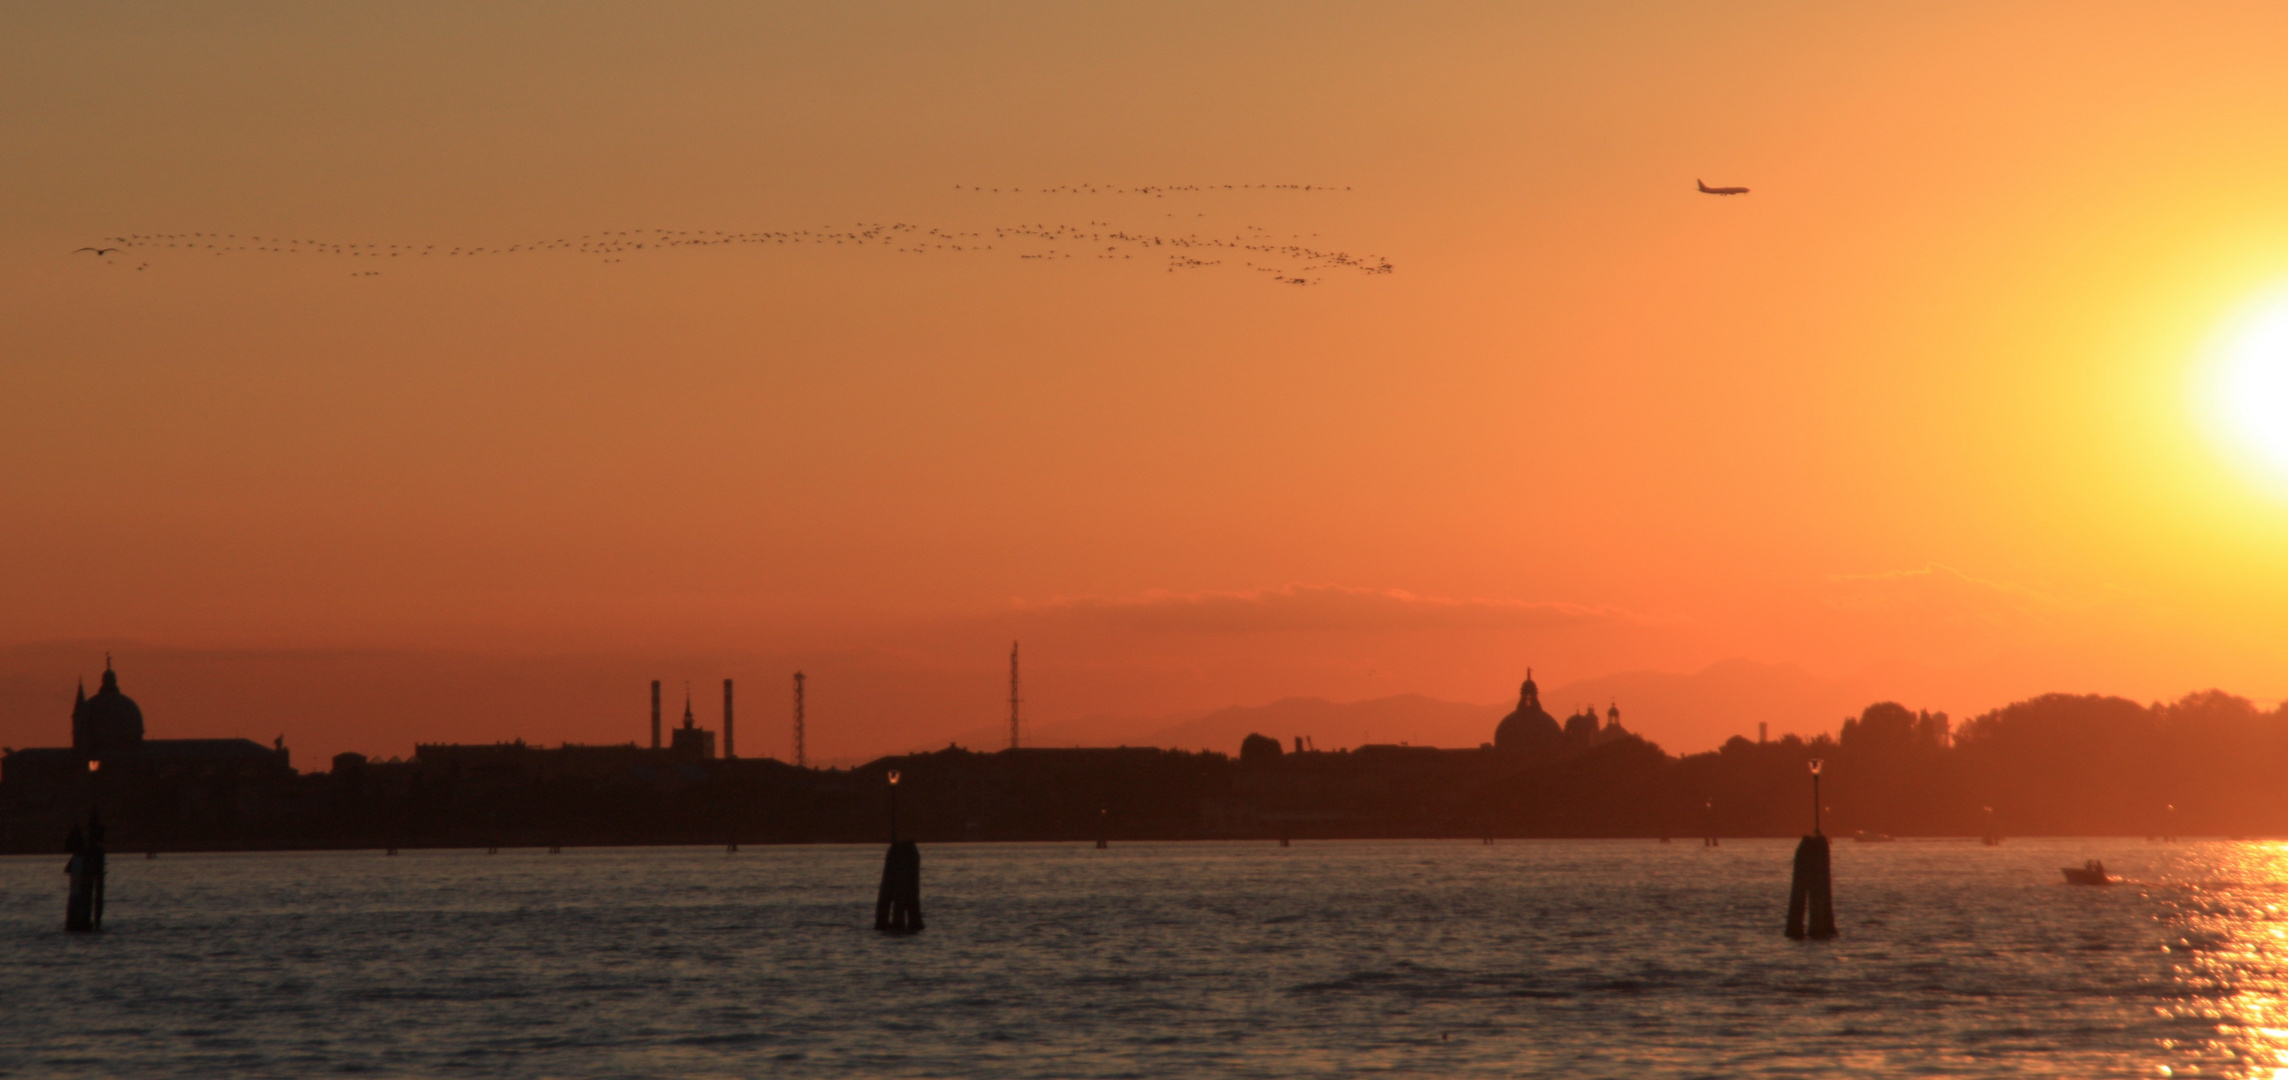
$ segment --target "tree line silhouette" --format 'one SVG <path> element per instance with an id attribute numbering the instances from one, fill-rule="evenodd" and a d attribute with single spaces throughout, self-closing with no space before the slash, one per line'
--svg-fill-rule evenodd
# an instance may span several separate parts
<path id="1" fill-rule="evenodd" d="M 1875 703 L 1842 724 L 1838 735 L 1760 743 L 1737 737 L 1716 751 L 1645 766 L 1668 770 L 1670 795 L 1701 799 L 1701 812 L 1722 834 L 1779 835 L 1808 829 L 1811 809 L 1805 763 L 1822 758 L 1829 832 L 1901 835 L 2288 835 L 2288 708 L 2262 709 L 2247 699 L 2212 689 L 2150 706 L 2113 696 L 2048 694 L 1982 713 L 1951 730 L 1944 714 L 1912 711 L 1894 702 Z M 1690 820 L 1690 805 L 1669 809 Z"/>

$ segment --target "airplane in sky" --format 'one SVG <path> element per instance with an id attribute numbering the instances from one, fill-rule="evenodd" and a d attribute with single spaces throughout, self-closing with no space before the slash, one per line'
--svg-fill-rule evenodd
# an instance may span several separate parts
<path id="1" fill-rule="evenodd" d="M 1750 189 L 1742 186 L 1710 187 L 1703 181 L 1695 180 L 1700 193 L 1725 196 L 1747 194 Z"/>

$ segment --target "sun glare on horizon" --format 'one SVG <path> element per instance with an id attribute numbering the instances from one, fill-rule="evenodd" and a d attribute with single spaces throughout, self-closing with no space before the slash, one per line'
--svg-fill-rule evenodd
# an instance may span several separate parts
<path id="1" fill-rule="evenodd" d="M 2205 426 L 2228 443 L 2234 458 L 2256 468 L 2279 494 L 2288 495 L 2288 287 L 2280 287 L 2256 301 L 2220 335 L 2204 385 Z"/>

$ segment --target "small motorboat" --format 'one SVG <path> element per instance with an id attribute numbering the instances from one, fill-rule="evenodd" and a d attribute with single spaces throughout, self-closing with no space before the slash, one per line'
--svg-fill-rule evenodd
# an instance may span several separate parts
<path id="1" fill-rule="evenodd" d="M 1854 833 L 1853 838 L 1855 842 L 1864 843 L 1882 843 L 1895 842 L 1895 838 L 1889 834 L 1875 833 L 1870 833 L 1864 830 L 1859 830 Z"/>
<path id="2" fill-rule="evenodd" d="M 2109 876 L 2101 860 L 2087 860 L 2082 867 L 2066 867 L 2061 870 L 2069 884 L 2086 885 L 2111 885 L 2120 883 L 2122 879 L 2116 876 Z"/>

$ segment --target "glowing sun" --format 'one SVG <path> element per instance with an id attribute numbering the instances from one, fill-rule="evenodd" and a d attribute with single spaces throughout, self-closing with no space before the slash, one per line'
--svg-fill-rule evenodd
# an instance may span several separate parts
<path id="1" fill-rule="evenodd" d="M 2251 307 L 2221 338 L 2206 389 L 2210 414 L 2234 448 L 2251 458 L 2275 479 L 2288 482 L 2288 291 L 2282 291 Z"/>

